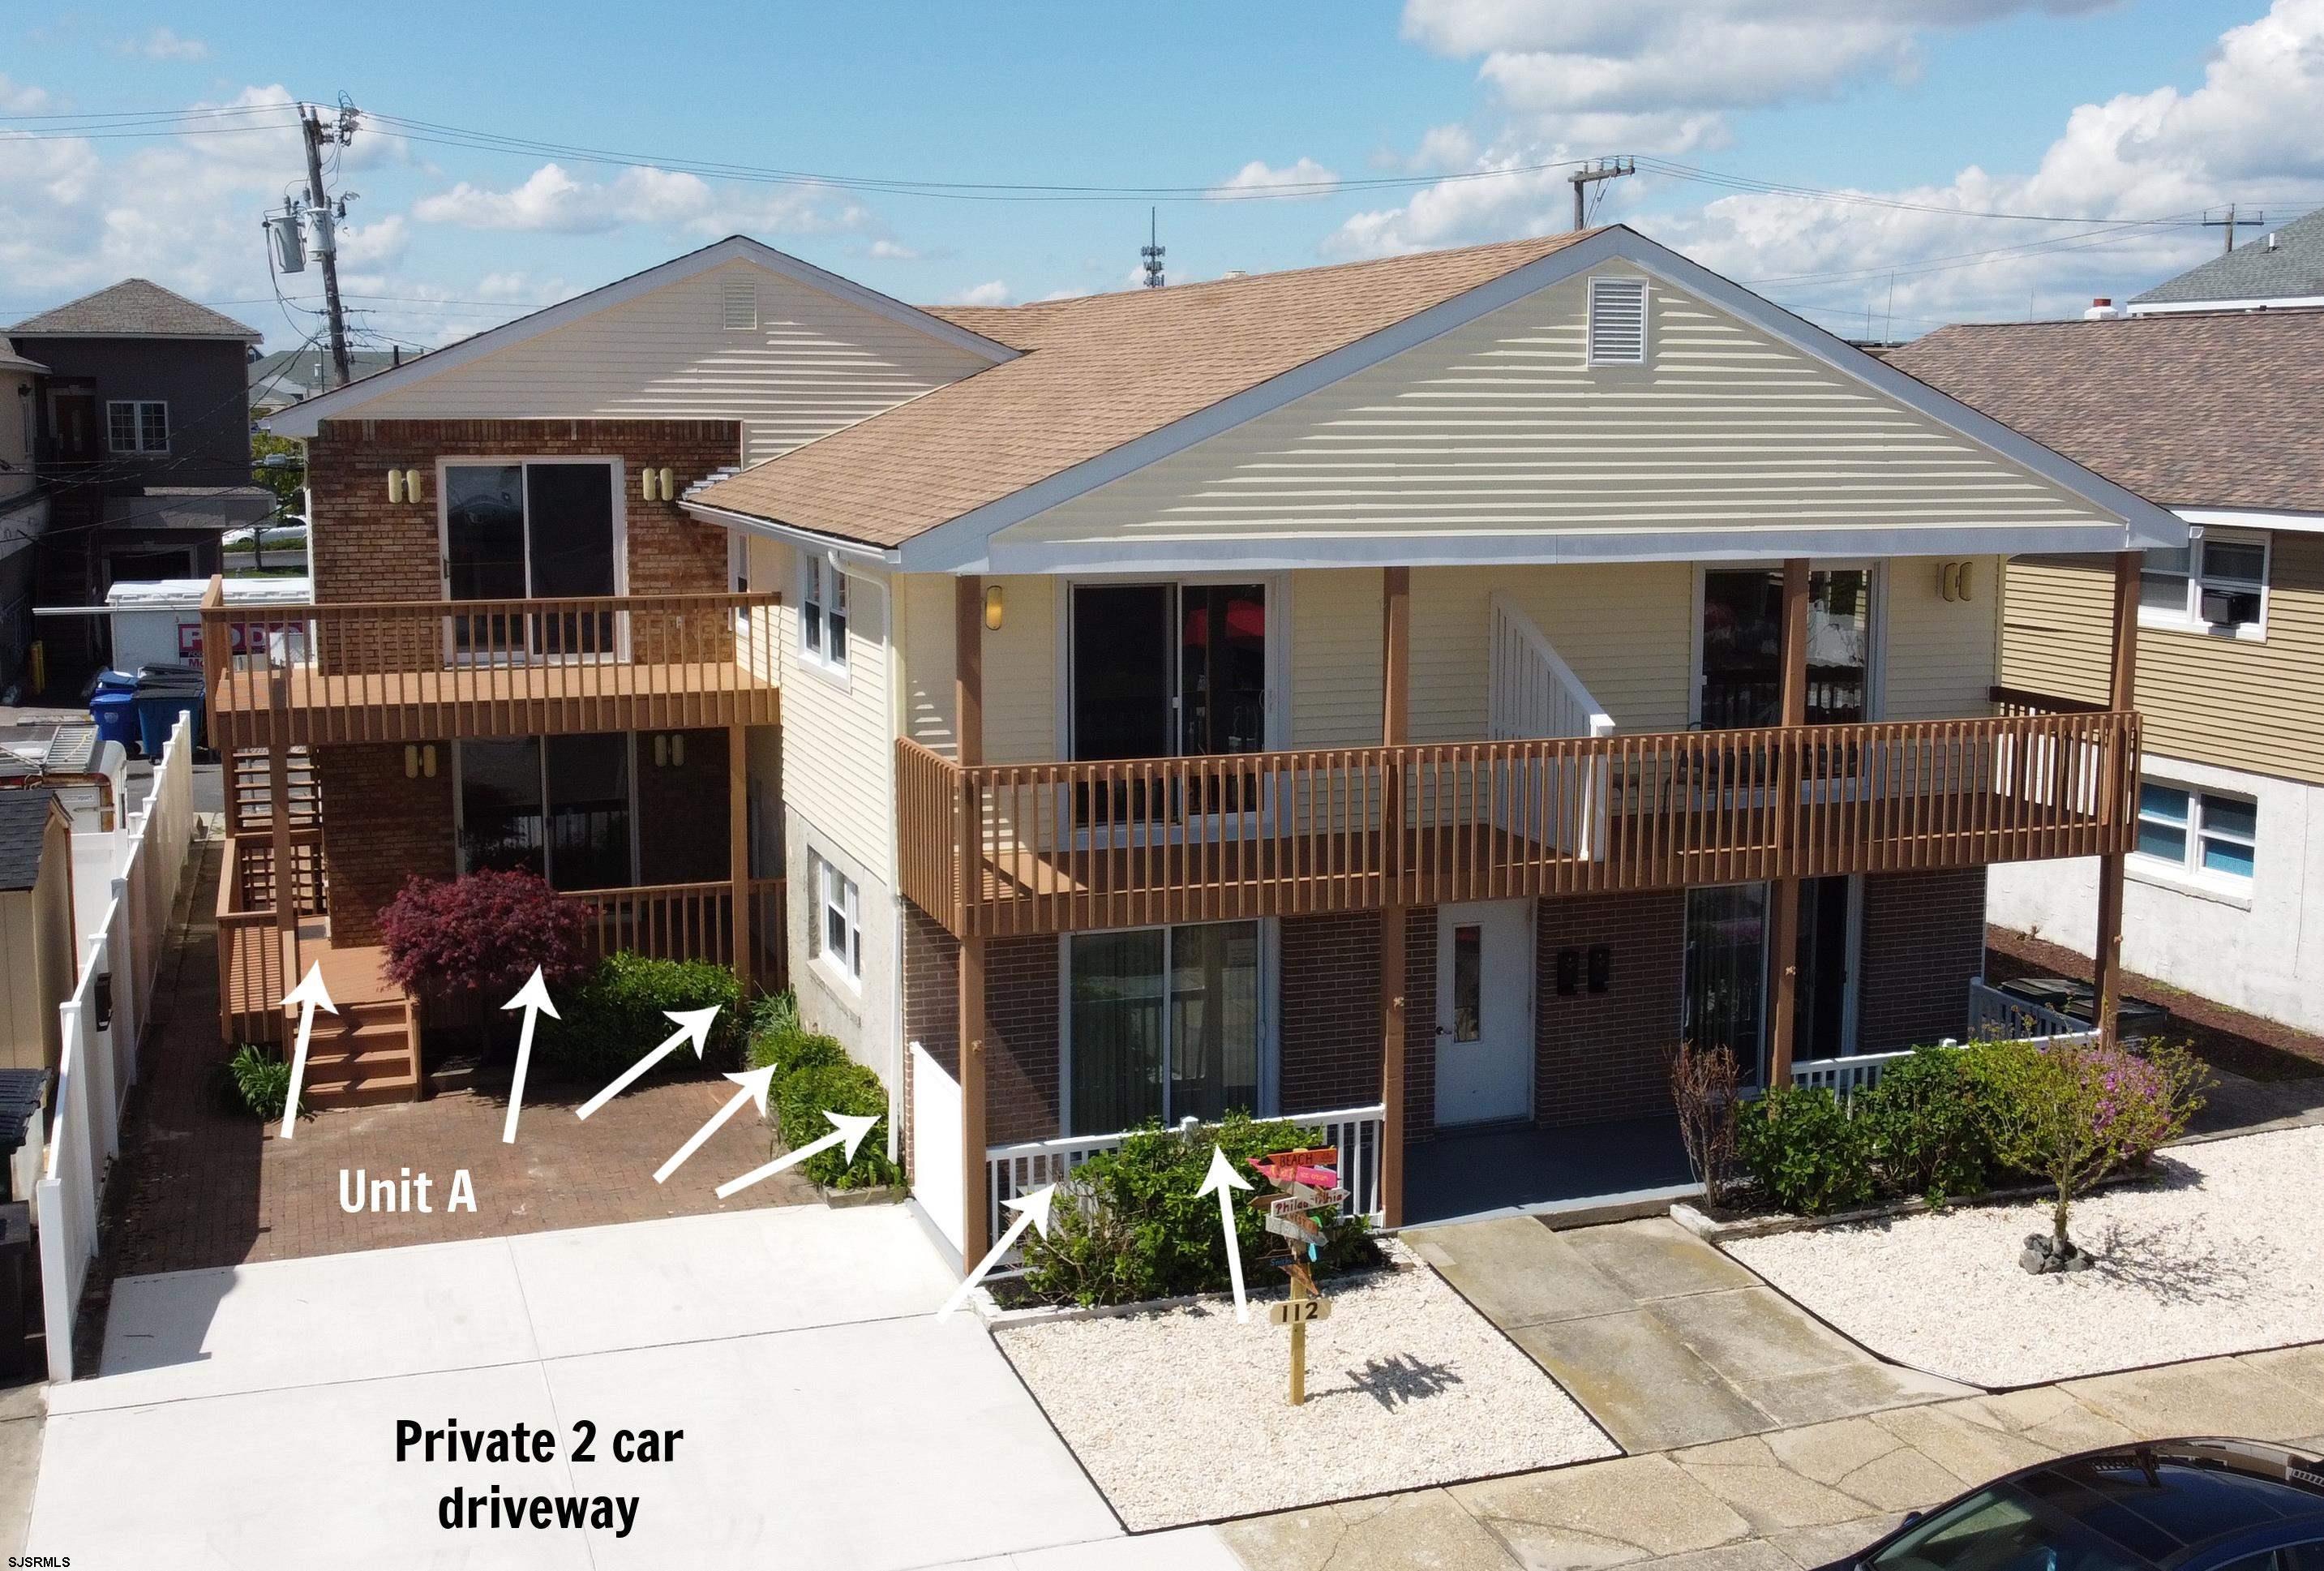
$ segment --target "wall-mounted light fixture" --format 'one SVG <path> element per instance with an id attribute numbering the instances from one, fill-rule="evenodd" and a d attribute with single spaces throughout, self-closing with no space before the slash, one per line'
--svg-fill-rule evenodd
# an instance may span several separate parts
<path id="1" fill-rule="evenodd" d="M 1001 585 L 989 585 L 984 591 L 983 611 L 984 625 L 988 631 L 998 632 L 1003 628 L 1005 609 L 1003 590 Z"/>
<path id="2" fill-rule="evenodd" d="M 434 744 L 406 744 L 404 751 L 405 773 L 408 779 L 435 778 L 438 772 L 437 749 Z"/>
<path id="3" fill-rule="evenodd" d="M 1967 602 L 1973 598 L 1973 561 L 1948 561 L 1938 563 L 1938 586 L 1941 597 L 1949 602 Z"/>
<path id="4" fill-rule="evenodd" d="M 685 744 L 683 733 L 656 733 L 653 737 L 654 762 L 656 767 L 683 767 L 685 761 Z"/>
<path id="5" fill-rule="evenodd" d="M 390 503 L 419 503 L 421 499 L 421 472 L 417 469 L 400 469 L 390 468 L 387 472 L 387 491 Z"/>
<path id="6" fill-rule="evenodd" d="M 676 488 L 674 471 L 667 467 L 659 468 L 648 467 L 641 471 L 641 494 L 644 500 L 669 502 L 674 500 Z"/>

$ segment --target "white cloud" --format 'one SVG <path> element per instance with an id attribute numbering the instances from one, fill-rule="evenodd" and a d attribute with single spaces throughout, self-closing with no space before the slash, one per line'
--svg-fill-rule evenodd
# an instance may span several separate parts
<path id="1" fill-rule="evenodd" d="M 1253 194 L 1279 191 L 1321 197 L 1337 189 L 1340 180 L 1336 173 L 1304 154 L 1289 166 L 1271 167 L 1261 160 L 1252 160 L 1206 193 L 1213 199 L 1245 199 Z"/>
<path id="2" fill-rule="evenodd" d="M 167 26 L 157 26 L 142 36 L 116 41 L 109 46 L 115 53 L 155 60 L 196 60 L 208 58 L 210 48 L 204 41 L 181 36 Z"/>
<path id="3" fill-rule="evenodd" d="M 991 280 L 965 288 L 946 296 L 943 303 L 953 305 L 979 306 L 998 306 L 1009 304 L 1011 292 L 1003 280 Z"/>
<path id="4" fill-rule="evenodd" d="M 47 109 L 52 100 L 48 93 L 39 88 L 14 83 L 4 73 L 0 73 L 0 112 L 14 114 L 32 114 Z"/>
<path id="5" fill-rule="evenodd" d="M 558 162 L 543 164 L 518 186 L 501 190 L 464 181 L 413 203 L 412 214 L 421 221 L 490 230 L 597 235 L 637 223 L 711 238 L 742 231 L 807 233 L 861 227 L 870 214 L 825 187 L 806 186 L 728 191 L 689 173 L 647 168 L 626 170 L 610 182 L 576 179 Z"/>
<path id="6" fill-rule="evenodd" d="M 866 255 L 875 260 L 913 261 L 920 259 L 922 254 L 918 250 L 889 239 L 875 239 L 867 249 Z"/>

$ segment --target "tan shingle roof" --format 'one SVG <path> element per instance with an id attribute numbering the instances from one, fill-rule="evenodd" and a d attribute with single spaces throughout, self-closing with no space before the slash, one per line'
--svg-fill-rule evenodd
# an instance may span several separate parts
<path id="1" fill-rule="evenodd" d="M 2111 320 L 1946 327 L 1890 353 L 1887 363 L 1995 417 L 2113 481 L 2164 505 L 2245 507 L 2324 512 L 2324 310 L 2299 310 L 2251 313 L 2164 315 Z"/>
<path id="2" fill-rule="evenodd" d="M 1587 236 L 1590 231 L 1408 256 L 1007 308 L 943 308 L 933 314 L 1027 353 L 704 488 L 693 498 L 711 507 L 882 547 L 896 545 L 1459 295 Z"/>
<path id="3" fill-rule="evenodd" d="M 171 337 L 212 337 L 255 341 L 263 336 L 255 329 L 145 279 L 132 278 L 21 320 L 7 330 L 18 336 L 123 336 Z"/>

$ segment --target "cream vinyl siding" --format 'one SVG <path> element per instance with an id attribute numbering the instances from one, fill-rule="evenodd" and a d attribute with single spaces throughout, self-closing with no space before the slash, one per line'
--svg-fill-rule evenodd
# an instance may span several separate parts
<path id="1" fill-rule="evenodd" d="M 2105 524 L 2109 516 L 1967 439 L 1660 281 L 1651 281 L 1648 365 L 1590 368 L 1582 363 L 1588 275 L 1569 279 L 1002 531 L 995 542 L 1058 548 L 1120 543 L 1194 554 L 1208 541 L 1281 542 L 1287 556 L 1327 557 L 1333 541 L 1414 537 L 1520 554 L 1613 554 L 1626 534 L 1652 534 L 1699 558 L 1752 554 L 1751 531 L 1778 524 L 1848 530 Z"/>
<path id="2" fill-rule="evenodd" d="M 2000 562 L 1998 559 L 1945 559 L 1969 561 L 1970 598 L 1948 602 L 1941 597 L 1939 559 L 1897 559 L 1887 562 L 1878 609 L 1886 627 L 1879 718 L 1904 721 L 1970 717 L 1990 712 L 1988 690 L 1997 680 L 1998 627 Z"/>
<path id="3" fill-rule="evenodd" d="M 2280 531 L 2272 534 L 2265 638 L 2251 641 L 2154 628 L 2138 630 L 2136 694 L 2145 752 L 2313 783 L 2324 783 L 2324 537 Z M 2014 561 L 2007 567 L 2002 665 L 2006 685 L 2097 701 L 2105 698 L 2112 582 L 2109 559 L 2049 559 Z"/>
<path id="4" fill-rule="evenodd" d="M 1293 749 L 1372 746 L 1381 743 L 1383 727 L 1382 572 L 1373 568 L 1300 571 L 1290 578 L 1290 639 L 1289 744 Z"/>
<path id="5" fill-rule="evenodd" d="M 779 618 L 784 691 L 782 779 L 788 806 L 847 854 L 870 879 L 884 884 L 891 882 L 890 849 L 892 833 L 892 723 L 888 699 L 888 592 L 881 578 L 851 575 L 848 634 L 848 670 L 844 680 L 802 661 L 798 642 L 798 552 L 784 550 L 788 561 Z"/>
<path id="6" fill-rule="evenodd" d="M 743 462 L 764 460 L 986 366 L 984 359 L 747 261 L 738 259 L 351 408 L 346 418 L 645 418 L 740 420 L 744 426 Z M 755 285 L 759 327 L 746 330 L 724 327 L 726 284 Z"/>
<path id="7" fill-rule="evenodd" d="M 897 611 L 897 652 L 901 695 L 900 734 L 945 757 L 956 756 L 955 712 L 954 579 L 943 574 L 897 575 L 891 580 Z"/>

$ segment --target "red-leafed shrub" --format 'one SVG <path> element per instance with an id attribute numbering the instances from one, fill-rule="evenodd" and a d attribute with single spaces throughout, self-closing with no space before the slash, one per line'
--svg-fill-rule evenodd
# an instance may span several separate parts
<path id="1" fill-rule="evenodd" d="M 581 903 L 560 895 L 539 875 L 521 871 L 478 871 L 447 883 L 413 876 L 379 915 L 388 977 L 409 991 L 478 995 L 495 1006 L 522 985 L 537 966 L 552 986 L 577 981 L 588 969 L 588 912 Z"/>

